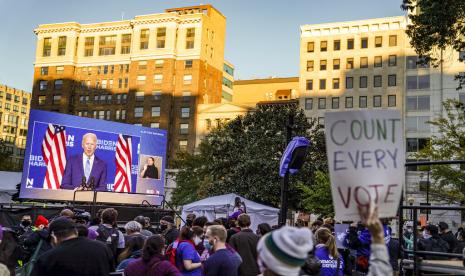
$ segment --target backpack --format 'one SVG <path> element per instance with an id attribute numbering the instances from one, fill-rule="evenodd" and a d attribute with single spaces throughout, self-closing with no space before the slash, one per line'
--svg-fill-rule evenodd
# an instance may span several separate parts
<path id="1" fill-rule="evenodd" d="M 182 261 L 181 263 L 181 267 L 178 267 L 176 264 L 176 258 L 177 248 L 178 248 L 180 244 L 185 242 L 190 243 L 193 245 L 194 245 L 191 241 L 187 240 L 182 240 L 176 239 L 175 241 L 168 246 L 165 252 L 165 256 L 168 261 L 174 266 L 177 267 L 181 272 L 183 268 L 182 265 Z"/>
<path id="2" fill-rule="evenodd" d="M 113 228 L 108 228 L 103 225 L 99 225 L 97 230 L 98 236 L 96 239 L 104 243 L 108 246 L 112 253 L 114 258 L 116 258 L 118 245 L 119 237 L 119 232 L 117 229 Z"/>

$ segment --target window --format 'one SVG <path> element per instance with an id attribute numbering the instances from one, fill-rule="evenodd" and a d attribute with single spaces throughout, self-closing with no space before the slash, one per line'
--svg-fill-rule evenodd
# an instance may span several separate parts
<path id="1" fill-rule="evenodd" d="M 465 51 L 459 51 L 459 61 L 463 62 L 465 59 Z"/>
<path id="2" fill-rule="evenodd" d="M 417 89 L 418 87 L 418 77 L 416 76 L 407 76 L 407 89 Z"/>
<path id="3" fill-rule="evenodd" d="M 186 69 L 194 67 L 193 66 L 193 60 L 185 60 L 185 64 L 184 68 Z"/>
<path id="4" fill-rule="evenodd" d="M 195 36 L 195 28 L 187 28 L 186 31 L 186 49 L 192 49 L 194 48 Z"/>
<path id="5" fill-rule="evenodd" d="M 407 69 L 416 69 L 417 67 L 417 56 L 408 56 L 406 60 L 407 65 Z"/>
<path id="6" fill-rule="evenodd" d="M 352 89 L 353 87 L 353 77 L 346 77 L 346 89 Z"/>
<path id="7" fill-rule="evenodd" d="M 354 62 L 353 58 L 347 58 L 346 65 L 346 69 L 353 69 L 354 67 Z"/>
<path id="8" fill-rule="evenodd" d="M 388 60 L 388 66 L 390 66 L 391 67 L 396 66 L 397 60 L 396 55 L 389 55 Z"/>
<path id="9" fill-rule="evenodd" d="M 305 98 L 305 109 L 308 110 L 312 110 L 313 108 L 313 99 L 311 98 Z"/>
<path id="10" fill-rule="evenodd" d="M 382 36 L 376 36 L 375 39 L 375 47 L 382 47 Z"/>
<path id="11" fill-rule="evenodd" d="M 143 91 L 139 91 L 135 93 L 135 97 L 136 101 L 144 101 L 144 93 Z"/>
<path id="12" fill-rule="evenodd" d="M 319 82 L 319 89 L 321 90 L 325 90 L 326 88 L 326 79 L 320 79 Z"/>
<path id="13" fill-rule="evenodd" d="M 154 122 L 150 124 L 150 127 L 153 128 L 160 128 L 160 123 L 158 122 Z"/>
<path id="14" fill-rule="evenodd" d="M 362 88 L 367 88 L 367 76 L 360 76 L 360 80 L 359 87 Z"/>
<path id="15" fill-rule="evenodd" d="M 430 117 L 428 116 L 407 116 L 406 119 L 406 130 L 409 132 L 429 132 L 430 130 L 430 125 L 426 122 L 430 121 Z"/>
<path id="16" fill-rule="evenodd" d="M 320 44 L 320 52 L 326 52 L 327 50 L 327 41 L 321 41 Z"/>
<path id="17" fill-rule="evenodd" d="M 100 56 L 105 55 L 114 55 L 116 51 L 116 35 L 113 35 L 109 36 L 102 36 L 100 37 L 99 46 L 99 54 Z"/>
<path id="18" fill-rule="evenodd" d="M 131 34 L 122 34 L 121 39 L 121 54 L 128 54 L 130 53 L 131 43 Z"/>
<path id="19" fill-rule="evenodd" d="M 56 74 L 63 74 L 64 70 L 64 66 L 57 66 L 56 69 Z"/>
<path id="20" fill-rule="evenodd" d="M 339 89 L 340 87 L 340 82 L 339 78 L 333 78 L 332 83 L 333 90 L 334 89 Z"/>
<path id="21" fill-rule="evenodd" d="M 54 88 L 55 90 L 59 90 L 62 89 L 63 85 L 63 80 L 59 79 L 60 80 L 55 80 L 54 83 Z"/>
<path id="22" fill-rule="evenodd" d="M 21 107 L 21 112 L 22 114 L 26 114 L 26 108 L 25 107 Z M 0 105 L 1 107 L 1 103 Z"/>
<path id="23" fill-rule="evenodd" d="M 138 70 L 146 70 L 147 68 L 147 61 L 139 61 L 138 64 Z"/>
<path id="24" fill-rule="evenodd" d="M 368 68 L 368 57 L 361 57 L 360 60 L 360 68 Z"/>
<path id="25" fill-rule="evenodd" d="M 340 59 L 333 59 L 333 70 L 339 70 L 340 68 Z"/>
<path id="26" fill-rule="evenodd" d="M 157 41 L 157 48 L 165 48 L 166 31 L 166 27 L 159 27 L 161 28 L 157 28 L 157 33 L 156 37 Z"/>
<path id="27" fill-rule="evenodd" d="M 390 35 L 389 38 L 389 45 L 390 47 L 395 46 L 397 46 L 397 35 Z"/>
<path id="28" fill-rule="evenodd" d="M 92 56 L 93 56 L 94 41 L 94 37 L 85 37 L 84 54 L 85 57 Z"/>
<path id="29" fill-rule="evenodd" d="M 314 52 L 314 42 L 308 42 L 307 45 L 307 52 Z"/>
<path id="30" fill-rule="evenodd" d="M 115 115 L 116 120 L 125 120 L 126 118 L 126 110 L 116 110 Z"/>
<path id="31" fill-rule="evenodd" d="M 382 76 L 380 75 L 375 75 L 374 77 L 374 81 L 373 86 L 376 87 L 382 87 Z"/>
<path id="32" fill-rule="evenodd" d="M 345 108 L 353 108 L 353 97 L 351 96 L 349 97 L 345 97 Z"/>
<path id="33" fill-rule="evenodd" d="M 348 39 L 347 42 L 347 49 L 349 50 L 354 49 L 354 39 Z"/>
<path id="34" fill-rule="evenodd" d="M 394 74 L 390 75 L 388 75 L 388 85 L 389 87 L 393 87 L 396 86 L 396 75 Z"/>
<path id="35" fill-rule="evenodd" d="M 307 80 L 306 83 L 306 90 L 313 90 L 313 80 Z"/>
<path id="36" fill-rule="evenodd" d="M 339 107 L 339 97 L 332 97 L 332 109 L 338 109 Z"/>
<path id="37" fill-rule="evenodd" d="M 143 117 L 143 107 L 136 107 L 134 110 L 134 116 L 135 118 L 139 118 Z"/>
<path id="38" fill-rule="evenodd" d="M 320 70 L 322 71 L 326 70 L 327 64 L 327 60 L 320 60 Z"/>
<path id="39" fill-rule="evenodd" d="M 149 33 L 149 29 L 141 29 L 140 34 L 140 50 L 143 50 L 148 49 L 149 43 L 149 38 L 150 34 Z"/>
<path id="40" fill-rule="evenodd" d="M 418 88 L 421 89 L 426 89 L 430 88 L 430 76 L 428 75 L 420 75 L 422 76 L 418 76 Z"/>
<path id="41" fill-rule="evenodd" d="M 319 126 L 324 126 L 325 123 L 324 118 L 325 117 L 318 117 L 318 120 L 317 121 Z"/>
<path id="42" fill-rule="evenodd" d="M 318 101 L 318 108 L 321 109 L 326 109 L 326 98 L 319 98 Z"/>
<path id="43" fill-rule="evenodd" d="M 138 86 L 142 86 L 145 85 L 146 81 L 146 76 L 144 75 L 140 75 L 138 76 L 137 77 L 137 84 Z"/>
<path id="44" fill-rule="evenodd" d="M 183 78 L 183 83 L 184 85 L 188 85 L 192 84 L 192 75 L 184 75 Z"/>
<path id="45" fill-rule="evenodd" d="M 314 70 L 314 61 L 312 60 L 308 60 L 307 63 L 307 71 L 310 72 Z"/>
<path id="46" fill-rule="evenodd" d="M 6 93 L 6 100 L 10 101 L 12 98 L 12 94 L 8 93 Z"/>
<path id="47" fill-rule="evenodd" d="M 39 96 L 38 99 L 38 105 L 45 105 L 46 101 L 46 96 Z"/>
<path id="48" fill-rule="evenodd" d="M 426 95 L 422 96 L 408 96 L 407 99 L 407 111 L 429 111 L 430 109 L 430 96 Z"/>
<path id="49" fill-rule="evenodd" d="M 5 103 L 5 110 L 11 110 L 11 104 L 9 103 Z"/>
<path id="50" fill-rule="evenodd" d="M 179 150 L 184 151 L 186 151 L 188 146 L 188 141 L 186 140 L 180 140 L 179 143 Z"/>
<path id="51" fill-rule="evenodd" d="M 153 106 L 151 109 L 151 116 L 154 117 L 160 117 L 160 107 L 158 106 Z"/>
<path id="52" fill-rule="evenodd" d="M 180 134 L 185 135 L 183 134 L 188 134 L 188 132 L 189 124 L 185 123 L 181 123 L 180 126 Z"/>
<path id="53" fill-rule="evenodd" d="M 190 114 L 190 108 L 188 107 L 184 107 L 182 108 L 181 109 L 181 118 L 189 118 Z"/>
<path id="54" fill-rule="evenodd" d="M 185 100 L 185 102 L 190 100 L 191 94 L 191 92 L 189 91 L 183 91 L 182 94 L 182 98 L 184 102 Z"/>
<path id="55" fill-rule="evenodd" d="M 382 56 L 375 56 L 374 59 L 374 67 L 382 67 Z"/>
<path id="56" fill-rule="evenodd" d="M 422 75 L 420 76 L 407 76 L 407 89 L 429 89 L 430 87 L 430 76 L 428 75 Z"/>
<path id="57" fill-rule="evenodd" d="M 59 105 L 61 100 L 61 95 L 54 95 L 53 98 L 53 104 L 55 105 Z"/>
<path id="58" fill-rule="evenodd" d="M 161 100 L 161 98 L 162 92 L 158 90 L 157 91 L 153 91 L 152 94 L 153 101 L 154 100 Z"/>
<path id="59" fill-rule="evenodd" d="M 368 48 L 368 38 L 361 38 L 361 48 Z"/>
<path id="60" fill-rule="evenodd" d="M 44 38 L 43 45 L 43 54 L 42 52 L 43 57 L 49 57 L 51 54 L 51 39 L 49 36 L 48 38 Z"/>
<path id="61" fill-rule="evenodd" d="M 42 76 L 47 75 L 48 75 L 48 71 L 49 67 L 41 67 L 41 75 L 44 75 Z"/>
<path id="62" fill-rule="evenodd" d="M 62 56 L 66 54 L 66 47 L 67 37 L 65 36 L 60 36 L 58 39 L 58 56 Z"/>
<path id="63" fill-rule="evenodd" d="M 381 107 L 382 105 L 382 97 L 380 95 L 376 95 L 374 96 L 373 97 L 373 107 Z"/>
<path id="64" fill-rule="evenodd" d="M 367 96 L 360 96 L 359 99 L 359 108 L 366 108 L 367 106 Z"/>
<path id="65" fill-rule="evenodd" d="M 155 68 L 158 69 L 163 68 L 164 66 L 164 60 L 162 59 L 159 59 L 155 60 Z"/>
<path id="66" fill-rule="evenodd" d="M 333 45 L 333 50 L 336 51 L 340 50 L 340 40 L 334 40 Z"/>
<path id="67" fill-rule="evenodd" d="M 388 95 L 388 107 L 395 107 L 396 105 L 396 95 Z"/>
<path id="68" fill-rule="evenodd" d="M 426 147 L 429 141 L 429 139 L 427 138 L 407 138 L 406 144 L 407 152 L 417 152 L 421 150 Z"/>

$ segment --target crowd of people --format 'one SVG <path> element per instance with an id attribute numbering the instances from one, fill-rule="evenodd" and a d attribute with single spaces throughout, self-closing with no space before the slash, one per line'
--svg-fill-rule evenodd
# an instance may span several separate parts
<path id="1" fill-rule="evenodd" d="M 88 213 L 64 209 L 59 216 L 49 220 L 40 214 L 33 220 L 30 215 L 24 215 L 18 226 L 10 228 L 0 227 L 0 275 L 13 275 L 21 270 L 37 275 L 110 275 L 110 273 L 129 276 L 136 275 L 227 275 L 262 275 L 266 276 L 283 275 L 321 275 L 325 276 L 364 275 L 392 275 L 398 268 L 399 241 L 391 236 L 391 231 L 385 222 L 378 219 L 377 210 L 372 208 L 360 209 L 361 222 L 350 225 L 344 240 L 345 249 L 336 247 L 336 238 L 333 219 L 317 220 L 309 227 L 271 226 L 265 223 L 260 224 L 255 231 L 251 229 L 251 217 L 242 210 L 229 217 L 210 221 L 204 216 L 197 217 L 193 214 L 188 215 L 182 227 L 178 228 L 172 216 L 163 216 L 155 229 L 147 217 L 139 216 L 118 228 L 118 212 L 111 207 L 98 212 L 94 219 Z M 453 235 L 446 223 L 439 223 L 438 227 L 432 224 L 425 227 L 418 242 L 418 249 L 428 251 L 461 252 L 465 244 L 465 230 Z M 411 248 L 413 226 L 407 223 L 404 234 L 405 249 Z M 428 259 L 436 256 L 423 256 Z"/>

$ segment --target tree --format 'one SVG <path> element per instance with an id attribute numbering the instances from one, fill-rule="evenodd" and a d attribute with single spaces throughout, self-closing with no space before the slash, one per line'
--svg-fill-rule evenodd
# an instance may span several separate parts
<path id="1" fill-rule="evenodd" d="M 321 215 L 325 217 L 334 217 L 334 209 L 332 200 L 330 179 L 328 173 L 321 171 L 317 171 L 315 175 L 315 180 L 313 185 L 309 186 L 302 183 L 297 183 L 297 189 L 301 192 L 301 196 L 302 200 L 298 203 L 298 209 L 307 212 Z"/>
<path id="2" fill-rule="evenodd" d="M 445 110 L 446 116 L 434 120 L 429 123 L 437 127 L 439 131 L 440 135 L 433 135 L 427 146 L 414 156 L 419 159 L 436 160 L 465 160 L 465 105 L 456 100 L 446 100 L 443 104 Z M 433 194 L 457 202 L 465 202 L 465 176 L 464 165 L 435 165 L 428 168 L 421 169 L 431 169 L 431 175 L 433 180 L 431 184 Z"/>
<path id="3" fill-rule="evenodd" d="M 255 112 L 240 116 L 225 124 L 221 125 L 206 136 L 199 146 L 198 153 L 193 155 L 185 153 L 178 157 L 174 163 L 179 170 L 176 179 L 178 187 L 174 192 L 173 203 L 179 205 L 208 196 L 230 193 L 236 193 L 250 199 L 274 206 L 278 206 L 280 201 L 280 194 L 281 178 L 278 173 L 280 159 L 286 146 L 286 125 L 290 113 L 294 116 L 293 136 L 305 136 L 312 142 L 307 155 L 307 160 L 300 172 L 291 177 L 291 183 L 300 182 L 308 186 L 312 185 L 315 171 L 327 169 L 326 155 L 323 132 L 314 120 L 308 121 L 302 110 L 295 105 L 285 106 L 259 106 Z M 290 207 L 296 208 L 301 197 L 301 193 L 295 186 L 291 184 L 289 197 Z"/>
<path id="4" fill-rule="evenodd" d="M 403 0 L 402 9 L 409 11 L 409 18 L 412 23 L 408 25 L 406 33 L 410 38 L 410 43 L 417 53 L 422 63 L 430 63 L 436 67 L 441 63 L 442 55 L 442 51 L 449 47 L 457 51 L 465 51 L 465 1 L 461 0 Z M 459 87 L 456 89 L 461 89 L 465 82 L 465 75 L 456 75 L 456 80 L 459 80 Z M 464 61 L 462 57 L 459 61 Z"/>
<path id="5" fill-rule="evenodd" d="M 14 167 L 11 161 L 11 152 L 7 150 L 7 147 L 3 139 L 0 138 L 0 171 L 13 171 L 14 169 Z"/>

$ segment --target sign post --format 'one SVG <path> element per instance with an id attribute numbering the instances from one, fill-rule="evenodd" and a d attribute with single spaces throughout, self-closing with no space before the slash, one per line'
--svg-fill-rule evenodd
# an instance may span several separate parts
<path id="1" fill-rule="evenodd" d="M 367 207 L 372 202 L 377 205 L 380 217 L 392 217 L 396 215 L 405 177 L 405 153 L 403 145 L 403 133 L 400 112 L 395 110 L 375 110 L 371 111 L 327 112 L 325 118 L 326 143 L 333 201 L 336 220 L 359 220 L 358 207 Z"/>

